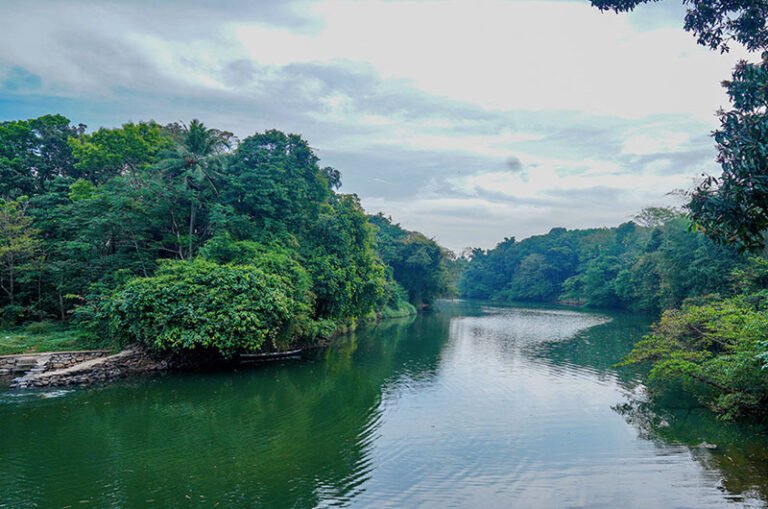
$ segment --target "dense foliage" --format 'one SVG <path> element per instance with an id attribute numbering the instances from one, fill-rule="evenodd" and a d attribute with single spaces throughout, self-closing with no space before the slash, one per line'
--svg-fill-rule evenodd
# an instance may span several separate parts
<path id="1" fill-rule="evenodd" d="M 186 350 L 211 349 L 226 355 L 242 350 L 259 350 L 266 345 L 277 349 L 290 342 L 308 321 L 309 307 L 292 295 L 294 289 L 286 279 L 252 265 L 222 265 L 202 260 L 189 261 L 165 261 L 153 277 L 133 278 L 106 299 L 94 318 L 109 325 L 121 344 L 140 343 L 158 350 L 182 351 Z"/>
<path id="2" fill-rule="evenodd" d="M 392 277 L 407 292 L 408 300 L 416 306 L 429 306 L 437 297 L 449 295 L 455 292 L 452 267 L 455 262 L 453 254 L 419 232 L 407 231 L 380 213 L 369 217 L 370 222 L 376 227 L 376 240 L 380 256 L 390 269 Z"/>
<path id="3" fill-rule="evenodd" d="M 768 396 L 768 309 L 764 292 L 757 294 L 744 294 L 726 299 L 694 300 L 683 305 L 681 309 L 672 309 L 665 311 L 652 333 L 636 345 L 625 363 L 639 363 L 650 362 L 652 366 L 649 379 L 650 388 L 656 392 L 680 388 L 692 394 L 721 415 L 730 418 L 748 415 L 764 417 Z M 759 264 L 765 274 L 765 260 L 754 261 Z"/>
<path id="4" fill-rule="evenodd" d="M 356 196 L 336 193 L 340 185 L 339 171 L 323 167 L 306 141 L 297 135 L 272 130 L 239 140 L 229 132 L 209 128 L 195 119 L 188 125 L 146 122 L 87 133 L 84 126 L 75 126 L 58 114 L 0 124 L 0 322 L 11 325 L 76 316 L 81 324 L 109 342 L 139 342 L 161 350 L 212 350 L 228 356 L 237 351 L 282 348 L 323 335 L 378 313 L 410 313 L 408 293 L 418 305 L 435 297 L 443 288 L 428 287 L 429 274 L 421 274 L 423 288 L 406 292 L 392 277 L 398 264 L 421 256 L 405 250 L 381 260 L 374 231 Z M 417 244 L 441 255 L 446 255 L 433 241 Z"/>
<path id="5" fill-rule="evenodd" d="M 633 222 L 623 224 L 618 227 L 582 230 L 552 229 L 548 234 L 529 238 L 519 242 L 509 237 L 490 251 L 475 249 L 461 281 L 461 292 L 464 297 L 503 301 L 523 300 L 549 302 L 564 301 L 595 307 L 611 307 L 653 312 L 678 305 L 687 297 L 716 293 L 729 293 L 728 273 L 745 261 L 735 250 L 713 243 L 704 234 L 689 231 L 690 222 L 670 209 L 647 209 Z"/>

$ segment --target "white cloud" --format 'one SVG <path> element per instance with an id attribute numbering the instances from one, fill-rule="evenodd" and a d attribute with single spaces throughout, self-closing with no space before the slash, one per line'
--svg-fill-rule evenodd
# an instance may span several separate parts
<path id="1" fill-rule="evenodd" d="M 686 113 L 711 120 L 711 113 L 726 101 L 719 83 L 728 73 L 740 52 L 724 56 L 697 46 L 690 36 L 679 28 L 640 30 L 627 17 L 601 13 L 587 4 L 539 1 L 486 1 L 480 2 L 444 1 L 404 2 L 340 0 L 315 4 L 308 8 L 323 23 L 319 33 L 304 34 L 258 24 L 242 23 L 234 31 L 252 58 L 264 64 L 285 65 L 291 62 L 365 62 L 387 78 L 406 79 L 424 92 L 474 104 L 490 109 L 571 110 L 634 118 L 661 113 Z"/>
<path id="2" fill-rule="evenodd" d="M 646 155 L 675 152 L 679 152 L 689 144 L 690 138 L 690 134 L 683 132 L 648 132 L 648 133 L 631 136 L 625 139 L 622 148 L 622 153 L 629 155 Z"/>
<path id="3" fill-rule="evenodd" d="M 707 134 L 715 125 L 714 110 L 728 104 L 720 84 L 742 52 L 721 55 L 697 46 L 678 18 L 674 23 L 637 24 L 638 17 L 600 13 L 585 1 L 515 0 L 441 1 L 338 0 L 289 3 L 228 0 L 226 8 L 176 2 L 147 3 L 75 1 L 0 2 L 0 87 L 8 69 L 19 68 L 40 77 L 42 85 L 35 93 L 85 106 L 69 115 L 76 121 L 98 107 L 130 112 L 131 118 L 103 113 L 113 123 L 150 118 L 165 122 L 196 117 L 245 137 L 255 130 L 274 127 L 303 133 L 327 164 L 336 165 L 353 185 L 343 191 L 360 193 L 370 211 L 384 210 L 409 227 L 433 235 L 454 249 L 469 245 L 491 246 L 503 236 L 542 233 L 554 226 L 578 227 L 617 224 L 644 206 L 669 202 L 668 190 L 689 186 L 692 167 L 711 159 Z M 335 152 L 355 163 L 344 167 L 332 159 Z M 520 160 L 522 167 L 509 172 L 509 160 Z M 307 23 L 279 21 L 299 17 Z M 0 105 L 12 104 L 22 91 Z M 266 19 L 267 9 L 281 11 Z"/>
<path id="4" fill-rule="evenodd" d="M 568 161 L 543 161 L 530 170 L 521 172 L 489 172 L 449 179 L 456 189 L 468 194 L 491 193 L 506 196 L 513 199 L 546 200 L 567 193 L 596 189 L 602 189 L 630 194 L 637 199 L 658 197 L 659 195 L 674 189 L 690 186 L 691 180 L 689 176 L 678 174 L 665 175 L 650 171 L 630 173 L 621 170 L 617 164 L 607 161 L 585 161 L 581 164 Z"/>

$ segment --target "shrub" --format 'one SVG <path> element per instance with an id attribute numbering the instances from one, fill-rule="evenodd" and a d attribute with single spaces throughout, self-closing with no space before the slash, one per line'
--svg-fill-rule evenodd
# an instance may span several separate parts
<path id="1" fill-rule="evenodd" d="M 765 417 L 768 400 L 768 372 L 765 368 L 768 332 L 768 311 L 750 296 L 741 296 L 728 299 L 686 304 L 679 310 L 668 310 L 654 327 L 652 333 L 637 343 L 624 364 L 649 362 L 652 367 L 649 377 L 649 388 L 658 392 L 670 387 L 680 387 L 726 418 L 748 415 Z"/>
<path id="2" fill-rule="evenodd" d="M 204 260 L 191 262 L 177 261 L 163 262 L 155 276 L 131 279 L 102 302 L 97 313 L 108 319 L 111 332 L 120 344 L 138 343 L 159 351 L 188 352 L 196 350 L 211 350 L 225 357 L 230 356 L 239 351 L 255 351 L 266 348 L 283 347 L 304 334 L 309 327 L 308 306 L 294 298 L 295 292 L 289 280 L 251 265 L 223 265 Z"/>

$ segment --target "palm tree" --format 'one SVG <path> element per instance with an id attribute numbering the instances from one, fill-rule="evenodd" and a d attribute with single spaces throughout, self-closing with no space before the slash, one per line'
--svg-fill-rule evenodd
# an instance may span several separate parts
<path id="1" fill-rule="evenodd" d="M 164 153 L 158 167 L 174 181 L 178 181 L 183 191 L 190 196 L 190 209 L 188 250 L 187 257 L 192 258 L 197 211 L 201 205 L 201 193 L 206 187 L 211 189 L 218 197 L 219 192 L 215 184 L 215 179 L 225 162 L 224 157 L 236 141 L 232 133 L 215 129 L 209 129 L 200 121 L 194 118 L 189 125 L 177 124 L 167 127 L 178 140 L 175 148 Z M 180 252 L 182 259 L 184 252 Z"/>

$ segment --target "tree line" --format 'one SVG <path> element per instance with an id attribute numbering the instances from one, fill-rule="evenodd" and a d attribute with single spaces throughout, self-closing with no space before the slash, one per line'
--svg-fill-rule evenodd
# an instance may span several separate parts
<path id="1" fill-rule="evenodd" d="M 336 169 L 321 166 L 315 152 L 301 136 L 272 130 L 237 139 L 231 132 L 209 128 L 196 119 L 187 124 L 132 123 L 91 132 L 58 114 L 0 123 L 0 321 L 6 325 L 48 320 L 71 321 L 93 339 L 117 346 L 137 342 L 161 350 L 205 350 L 227 355 L 243 350 L 277 349 L 327 336 L 370 317 L 409 314 L 447 291 L 451 254 L 423 235 L 406 231 L 380 216 L 368 217 L 355 195 L 340 193 L 341 177 Z"/>
<path id="2" fill-rule="evenodd" d="M 656 314 L 664 309 L 678 306 L 687 298 L 713 294 L 731 294 L 730 272 L 747 261 L 734 247 L 717 244 L 702 233 L 691 231 L 691 222 L 678 210 L 662 208 L 644 209 L 636 219 L 616 227 L 579 230 L 553 228 L 549 233 L 518 241 L 514 237 L 506 239 L 491 250 L 474 249 L 470 254 L 471 260 L 461 280 L 461 292 L 464 297 L 510 302 L 517 301 L 560 302 L 599 308 L 617 308 Z"/>

